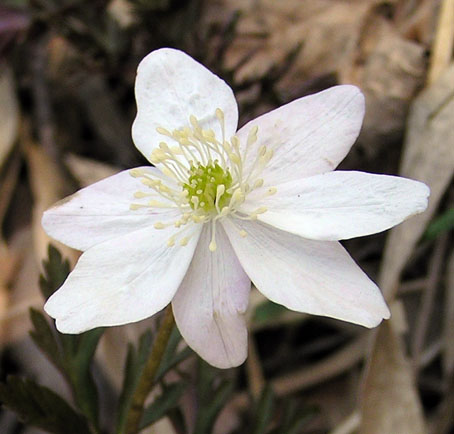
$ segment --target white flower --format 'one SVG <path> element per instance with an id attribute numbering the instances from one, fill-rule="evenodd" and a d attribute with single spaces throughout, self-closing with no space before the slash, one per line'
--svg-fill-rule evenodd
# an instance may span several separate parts
<path id="1" fill-rule="evenodd" d="M 338 241 L 383 231 L 426 208 L 429 189 L 422 183 L 398 177 L 346 171 L 333 171 L 346 155 L 358 135 L 364 114 L 364 97 L 355 86 L 340 86 L 291 102 L 248 123 L 237 132 L 238 110 L 232 91 L 226 83 L 184 53 L 173 49 L 160 49 L 149 54 L 139 65 L 135 90 L 139 110 L 131 132 L 136 146 L 155 167 L 143 167 L 124 171 L 81 190 L 44 213 L 43 226 L 53 238 L 84 252 L 74 270 L 63 285 L 46 303 L 45 311 L 56 320 L 57 328 L 63 333 L 78 333 L 100 326 L 112 326 L 138 321 L 155 314 L 171 302 L 178 328 L 188 344 L 211 365 L 224 368 L 240 365 L 247 356 L 247 333 L 244 315 L 247 307 L 251 281 L 269 299 L 296 311 L 332 317 L 372 328 L 390 315 L 379 289 L 359 268 Z"/>

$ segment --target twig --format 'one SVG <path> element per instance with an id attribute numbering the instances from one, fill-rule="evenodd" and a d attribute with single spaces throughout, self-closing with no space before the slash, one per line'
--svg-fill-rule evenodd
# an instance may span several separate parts
<path id="1" fill-rule="evenodd" d="M 433 84 L 447 68 L 452 57 L 454 42 L 454 0 L 443 0 L 441 3 L 435 38 L 434 41 L 428 74 L 427 83 L 429 85 Z"/>
<path id="2" fill-rule="evenodd" d="M 437 241 L 434 252 L 429 265 L 428 282 L 422 296 L 421 305 L 417 318 L 418 319 L 412 341 L 411 350 L 414 367 L 418 371 L 419 361 L 424 344 L 427 330 L 429 324 L 434 302 L 436 291 L 440 277 L 444 254 L 447 246 L 448 236 L 444 235 Z"/>
<path id="3" fill-rule="evenodd" d="M 264 388 L 265 382 L 263 371 L 254 336 L 251 335 L 249 340 L 248 347 L 248 357 L 246 361 L 246 369 L 249 389 L 251 394 L 257 402 Z"/>

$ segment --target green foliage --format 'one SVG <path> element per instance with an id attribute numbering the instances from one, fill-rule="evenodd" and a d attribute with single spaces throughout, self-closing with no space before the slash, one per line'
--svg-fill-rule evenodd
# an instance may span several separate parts
<path id="1" fill-rule="evenodd" d="M 272 419 L 274 408 L 274 396 L 271 388 L 268 384 L 264 389 L 258 402 L 256 407 L 255 416 L 253 420 L 253 427 L 250 433 L 257 434 L 264 434 L 267 432 L 267 428 L 269 424 Z"/>
<path id="2" fill-rule="evenodd" d="M 212 433 L 215 421 L 220 412 L 231 396 L 233 392 L 233 383 L 228 380 L 223 380 L 219 378 L 220 371 L 200 359 L 198 367 L 197 391 L 198 405 L 198 410 L 194 432 L 194 434 L 208 434 Z"/>
<path id="3" fill-rule="evenodd" d="M 62 334 L 51 327 L 44 316 L 39 312 L 32 309 L 30 313 L 34 329 L 30 333 L 33 340 L 54 365 L 59 369 L 69 382 L 77 406 L 95 428 L 98 429 L 98 392 L 91 373 L 91 367 L 97 345 L 103 332 L 101 328 L 95 329 L 79 335 Z M 43 262 L 44 274 L 40 276 L 40 287 L 43 295 L 46 299 L 55 292 L 65 281 L 70 271 L 69 263 L 54 246 L 49 245 L 48 252 L 48 259 Z"/>
<path id="4" fill-rule="evenodd" d="M 122 391 L 119 400 L 117 412 L 117 433 L 124 432 L 128 411 L 129 411 L 133 395 L 146 362 L 151 351 L 152 336 L 151 332 L 148 330 L 140 336 L 137 351 L 132 344 L 129 344 L 124 373 L 124 377 Z"/>
<path id="5" fill-rule="evenodd" d="M 454 229 L 454 209 L 452 206 L 440 216 L 434 219 L 429 225 L 424 235 L 424 240 L 432 240 L 436 238 L 440 235 L 450 230 Z"/>
<path id="6" fill-rule="evenodd" d="M 48 247 L 48 260 L 43 260 L 44 275 L 40 275 L 40 289 L 45 299 L 49 298 L 65 281 L 70 271 L 70 266 L 68 260 L 64 260 L 60 252 L 51 244 Z"/>
<path id="7" fill-rule="evenodd" d="M 268 300 L 267 300 L 257 306 L 254 312 L 253 321 L 257 324 L 267 323 L 279 317 L 288 310 L 285 307 L 281 305 Z"/>
<path id="8" fill-rule="evenodd" d="M 46 387 L 40 386 L 31 380 L 13 376 L 9 376 L 6 384 L 0 384 L 0 400 L 11 410 L 15 412 L 20 420 L 27 425 L 32 425 L 52 433 L 59 434 L 90 434 L 91 432 L 85 418 L 76 412 L 58 395 Z"/>
<path id="9" fill-rule="evenodd" d="M 142 429 L 156 422 L 167 414 L 171 410 L 176 408 L 186 386 L 185 384 L 180 382 L 165 387 L 161 395 L 149 406 L 144 411 L 141 424 L 141 429 Z"/>
<path id="10" fill-rule="evenodd" d="M 189 347 L 185 347 L 184 349 L 179 352 L 176 351 L 178 345 L 181 340 L 181 336 L 177 328 L 175 326 L 174 328 L 168 342 L 167 347 L 158 370 L 155 381 L 157 382 L 161 380 L 165 374 L 176 366 L 191 355 L 193 352 Z"/>

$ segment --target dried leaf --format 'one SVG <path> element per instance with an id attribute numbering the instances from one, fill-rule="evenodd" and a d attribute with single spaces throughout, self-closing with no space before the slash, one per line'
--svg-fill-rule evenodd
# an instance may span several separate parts
<path id="1" fill-rule="evenodd" d="M 391 320 L 381 325 L 377 334 L 373 352 L 369 361 L 362 402 L 362 418 L 360 434 L 379 434 L 388 433 L 411 434 L 423 434 L 427 433 L 424 422 L 423 413 L 416 391 L 410 363 L 405 356 L 402 342 L 393 329 Z"/>
<path id="2" fill-rule="evenodd" d="M 6 159 L 12 148 L 17 137 L 19 116 L 19 111 L 12 71 L 9 67 L 2 65 L 0 72 L 0 170 L 1 170 Z"/>
<path id="3" fill-rule="evenodd" d="M 47 256 L 48 246 L 51 242 L 55 244 L 65 257 L 69 258 L 71 265 L 76 262 L 79 255 L 76 251 L 52 240 L 44 231 L 41 225 L 41 219 L 44 211 L 68 194 L 68 185 L 60 169 L 52 159 L 45 153 L 43 149 L 32 143 L 28 138 L 24 137 L 27 142 L 24 148 L 25 155 L 28 163 L 30 176 L 29 177 L 34 200 L 33 219 L 33 231 L 35 251 L 38 259 L 39 265 Z"/>
<path id="4" fill-rule="evenodd" d="M 454 375 L 454 251 L 448 260 L 446 272 L 446 288 L 444 308 L 443 340 L 444 341 L 443 350 L 443 357 L 442 361 L 444 370 L 447 375 Z"/>
<path id="5" fill-rule="evenodd" d="M 437 209 L 440 200 L 454 173 L 454 130 L 452 126 L 454 122 L 454 82 L 452 78 L 454 74 L 454 63 L 436 83 L 423 91 L 413 103 L 410 112 L 400 175 L 425 182 L 431 188 L 431 194 L 428 209 L 423 213 L 398 226 L 391 231 L 387 241 L 381 273 L 379 280 L 380 286 L 388 301 L 393 298 L 397 289 L 400 275 L 413 250 L 416 243 L 423 233 L 425 228 Z"/>
<path id="6" fill-rule="evenodd" d="M 71 173 L 77 180 L 82 187 L 85 187 L 103 179 L 118 173 L 121 169 L 92 159 L 86 158 L 73 154 L 69 154 L 65 159 L 65 162 Z"/>

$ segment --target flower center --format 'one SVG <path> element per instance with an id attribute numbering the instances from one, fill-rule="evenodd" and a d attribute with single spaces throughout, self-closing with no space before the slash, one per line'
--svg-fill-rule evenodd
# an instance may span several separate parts
<path id="1" fill-rule="evenodd" d="M 232 185 L 232 176 L 228 168 L 224 169 L 220 166 L 217 161 L 207 163 L 206 167 L 199 162 L 196 166 L 192 164 L 189 173 L 188 182 L 183 184 L 183 190 L 188 192 L 189 204 L 194 211 L 198 207 L 202 209 L 207 213 L 214 213 L 218 210 L 228 206 L 232 195 L 229 191 Z"/>
<path id="2" fill-rule="evenodd" d="M 140 200 L 129 207 L 134 210 L 144 207 L 177 208 L 182 212 L 178 219 L 166 222 L 158 222 L 153 225 L 157 230 L 172 226 L 182 229 L 168 240 L 168 246 L 174 246 L 178 235 L 180 245 L 186 245 L 189 239 L 183 235 L 188 223 L 211 223 L 212 240 L 209 247 L 212 252 L 216 249 L 215 234 L 215 226 L 217 221 L 229 215 L 242 219 L 256 220 L 258 214 L 266 212 L 265 206 L 248 213 L 238 211 L 249 192 L 263 187 L 264 181 L 260 176 L 263 170 L 273 155 L 273 151 L 262 145 L 256 149 L 255 155 L 250 155 L 252 146 L 257 140 L 258 127 L 251 128 L 245 146 L 241 149 L 238 137 L 234 136 L 228 141 L 225 136 L 224 113 L 218 108 L 215 113 L 221 128 L 222 136 L 219 140 L 212 129 L 202 129 L 198 120 L 193 116 L 189 117 L 190 125 L 171 131 L 158 126 L 157 132 L 178 144 L 170 147 L 167 142 L 162 142 L 153 151 L 149 159 L 151 163 L 160 168 L 161 172 L 169 178 L 169 183 L 154 177 L 145 169 L 134 169 L 130 171 L 131 176 L 138 178 L 150 190 L 136 192 L 134 197 Z M 265 191 L 264 196 L 276 193 L 276 188 L 272 187 Z M 252 162 L 245 173 L 244 164 L 250 157 Z M 242 236 L 248 235 L 243 231 L 239 231 Z"/>

